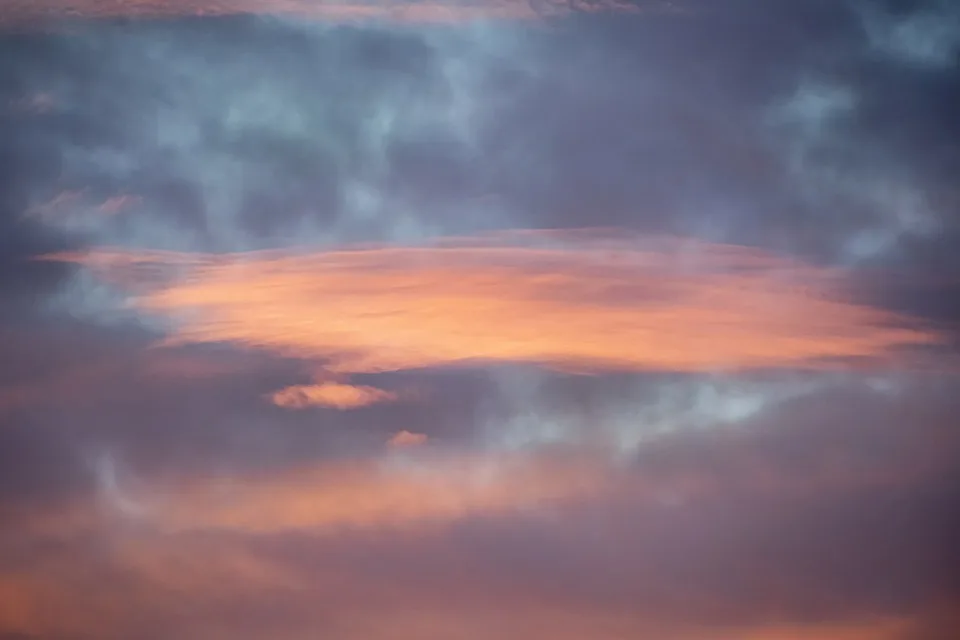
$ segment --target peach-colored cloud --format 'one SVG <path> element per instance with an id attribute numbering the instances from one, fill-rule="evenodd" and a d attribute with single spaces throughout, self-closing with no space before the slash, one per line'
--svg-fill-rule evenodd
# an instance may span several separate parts
<path id="1" fill-rule="evenodd" d="M 425 434 L 415 433 L 405 430 L 401 430 L 392 436 L 389 441 L 389 444 L 394 447 L 402 447 L 415 446 L 423 444 L 428 440 L 427 436 Z"/>
<path id="2" fill-rule="evenodd" d="M 702 625 L 678 623 L 673 625 L 652 624 L 636 616 L 604 612 L 591 609 L 575 610 L 545 607 L 527 601 L 521 597 L 521 601 L 498 608 L 497 618 L 500 622 L 496 636 L 490 635 L 490 612 L 471 610 L 436 611 L 427 615 L 397 611 L 389 611 L 385 618 L 372 623 L 356 620 L 354 628 L 358 633 L 344 637 L 385 638 L 405 640 L 452 638 L 467 640 L 487 640 L 491 637 L 500 637 L 516 640 L 527 638 L 555 638 L 559 640 L 579 640 L 586 638 L 601 640 L 619 640 L 629 638 L 661 638 L 671 640 L 907 640 L 914 623 L 910 618 L 885 618 L 850 621 L 843 623 L 821 623 L 769 625 L 762 626 L 728 625 L 707 628 Z M 477 632 L 464 631 L 477 628 Z"/>
<path id="3" fill-rule="evenodd" d="M 455 560 L 439 585 L 420 578 L 413 563 L 406 575 L 377 574 L 377 562 L 324 561 L 320 571 L 280 559 L 229 537 L 213 538 L 115 535 L 103 549 L 88 555 L 56 552 L 20 571 L 0 570 L 0 633 L 107 640 L 141 636 L 161 621 L 166 634 L 189 640 L 204 638 L 276 638 L 280 640 L 302 640 L 315 637 L 318 628 L 330 640 L 424 640 L 453 638 L 467 640 L 539 638 L 608 640 L 651 637 L 681 640 L 906 640 L 923 623 L 920 617 L 865 616 L 846 620 L 812 623 L 750 624 L 749 619 L 716 627 L 690 620 L 650 620 L 619 607 L 588 599 L 567 601 L 548 592 L 513 588 L 483 571 L 470 573 L 471 562 L 454 546 L 431 547 L 428 552 Z M 313 555 L 322 557 L 323 541 L 314 541 Z M 252 606 L 267 617 L 244 615 Z"/>
<path id="4" fill-rule="evenodd" d="M 488 514 L 555 503 L 594 494 L 607 485 L 609 473 L 599 461 L 536 456 L 477 455 L 397 460 L 392 463 L 339 463 L 293 471 L 274 476 L 237 479 L 228 485 L 203 477 L 176 487 L 158 488 L 149 496 L 124 496 L 125 500 L 139 502 L 144 519 L 168 531 L 237 530 L 256 533 L 298 530 L 322 531 L 343 528 L 414 527 L 447 521 L 479 513 Z"/>
<path id="5" fill-rule="evenodd" d="M 36 637 L 61 637 L 104 640 L 138 637 L 161 621 L 167 634 L 188 640 L 211 638 L 302 640 L 316 637 L 317 628 L 330 640 L 435 640 L 444 639 L 473 640 L 537 638 L 616 640 L 624 638 L 668 638 L 676 640 L 905 640 L 918 625 L 911 617 L 882 617 L 818 623 L 769 625 L 729 624 L 720 628 L 684 621 L 650 623 L 638 615 L 589 602 L 564 603 L 563 607 L 537 593 L 512 592 L 491 594 L 483 575 L 461 575 L 462 584 L 452 584 L 454 593 L 445 597 L 411 571 L 401 590 L 365 569 L 350 573 L 339 567 L 311 572 L 284 564 L 228 540 L 199 541 L 177 538 L 118 539 L 96 558 L 58 557 L 56 562 L 39 562 L 29 571 L 0 573 L 0 632 Z M 261 612 L 272 607 L 279 613 L 252 627 L 258 616 L 243 616 L 253 602 Z M 468 600 L 456 596 L 472 590 L 487 596 Z"/>
<path id="6" fill-rule="evenodd" d="M 129 293 L 130 304 L 144 313 L 166 316 L 177 323 L 169 343 L 228 342 L 271 350 L 288 356 L 326 360 L 330 370 L 343 373 L 387 371 L 475 362 L 526 362 L 577 370 L 701 370 L 823 366 L 836 359 L 871 358 L 890 361 L 902 348 L 936 343 L 939 337 L 894 314 L 850 301 L 843 272 L 808 265 L 750 248 L 669 238 L 627 242 L 588 232 L 513 232 L 482 237 L 449 239 L 424 247 L 366 246 L 319 252 L 258 252 L 234 255 L 209 255 L 168 252 L 98 251 L 52 258 L 78 262 Z"/>
<path id="7" fill-rule="evenodd" d="M 139 637 L 140 625 L 168 621 L 167 634 L 181 638 L 310 638 L 321 627 L 330 639 L 528 638 L 597 639 L 660 637 L 688 640 L 901 640 L 914 637 L 920 618 L 859 617 L 858 611 L 813 623 L 793 620 L 789 599 L 779 611 L 776 598 L 755 602 L 757 581 L 738 595 L 715 593 L 721 612 L 732 606 L 738 617 L 719 627 L 709 624 L 711 591 L 694 578 L 679 577 L 677 597 L 670 596 L 662 614 L 648 603 L 616 594 L 645 592 L 580 589 L 578 575 L 588 584 L 604 584 L 607 568 L 574 562 L 562 568 L 560 585 L 535 580 L 513 553 L 496 554 L 497 546 L 479 544 L 459 527 L 428 526 L 479 515 L 507 524 L 516 511 L 575 501 L 606 505 L 600 512 L 587 511 L 583 530 L 602 532 L 608 527 L 643 527 L 644 518 L 594 517 L 599 513 L 644 514 L 642 502 L 682 481 L 639 467 L 618 475 L 601 457 L 518 454 L 420 456 L 417 450 L 383 463 L 338 462 L 281 473 L 217 478 L 205 473 L 181 478 L 178 484 L 159 480 L 138 486 L 143 493 L 124 497 L 144 504 L 139 516 L 118 517 L 102 507 L 54 545 L 37 545 L 44 552 L 32 562 L 0 564 L 0 632 L 105 639 Z M 750 475 L 747 483 L 800 505 L 813 503 L 789 490 L 792 483 L 816 485 L 822 495 L 876 481 L 876 474 L 771 466 L 767 473 L 736 458 L 727 464 L 688 465 L 691 474 L 701 474 L 700 492 L 722 491 L 727 475 Z M 263 604 L 266 628 L 250 628 L 251 618 L 235 619 L 253 603 Z M 521 520 L 549 529 L 574 523 L 561 510 L 552 517 Z M 749 570 L 753 543 L 748 538 L 728 565 Z M 670 520 L 682 533 L 709 521 L 680 517 Z M 66 528 L 75 517 L 66 511 L 48 523 Z M 647 550 L 640 535 L 625 551 L 641 555 Z M 626 495 L 623 503 L 606 503 L 600 493 Z M 787 572 L 771 584 L 801 584 Z M 562 545 L 538 559 L 561 558 Z M 717 551 L 730 551 L 729 539 L 722 535 Z M 724 518 L 737 512 L 722 498 Z M 903 474 L 889 475 L 889 482 L 903 483 Z M 48 540 L 52 529 L 43 529 L 37 537 Z M 63 543 L 72 539 L 85 541 L 77 547 Z"/>
<path id="8" fill-rule="evenodd" d="M 176 620 L 186 597 L 205 613 L 203 620 L 192 620 L 174 634 L 180 638 L 225 637 L 211 630 L 231 626 L 231 620 L 216 616 L 217 603 L 297 590 L 299 583 L 293 572 L 226 540 L 202 541 L 145 536 L 112 535 L 100 532 L 110 538 L 109 552 L 97 554 L 54 552 L 38 558 L 18 571 L 0 569 L 0 637 L 61 637 L 108 640 L 142 636 L 144 621 L 152 619 Z"/>
<path id="9" fill-rule="evenodd" d="M 754 629 L 741 629 L 735 633 L 720 637 L 735 637 L 741 640 L 897 640 L 904 640 L 913 628 L 913 621 L 907 618 L 878 617 L 872 620 L 827 624 L 815 624 L 771 626 Z"/>
<path id="10" fill-rule="evenodd" d="M 293 531 L 330 532 L 344 529 L 417 530 L 475 516 L 506 516 L 518 510 L 597 504 L 620 505 L 626 510 L 669 504 L 708 504 L 727 495 L 805 501 L 840 493 L 870 489 L 879 492 L 930 481 L 951 467 L 950 443 L 916 443 L 909 453 L 909 463 L 833 456 L 819 462 L 788 469 L 727 444 L 706 466 L 675 464 L 667 469 L 640 459 L 636 466 L 615 465 L 604 447 L 516 452 L 445 453 L 413 447 L 381 460 L 330 462 L 268 475 L 234 476 L 228 479 L 201 475 L 170 484 L 154 484 L 145 493 L 131 492 L 121 485 L 109 487 L 103 498 L 119 518 L 130 518 L 167 532 L 236 531 L 255 534 Z M 403 432 L 394 437 L 415 444 L 422 442 L 417 434 Z"/>
<path id="11" fill-rule="evenodd" d="M 278 406 L 291 409 L 302 409 L 314 406 L 329 407 L 343 410 L 362 407 L 378 403 L 394 401 L 398 398 L 397 394 L 372 387 L 329 382 L 319 384 L 291 386 L 271 394 L 271 401 Z"/>

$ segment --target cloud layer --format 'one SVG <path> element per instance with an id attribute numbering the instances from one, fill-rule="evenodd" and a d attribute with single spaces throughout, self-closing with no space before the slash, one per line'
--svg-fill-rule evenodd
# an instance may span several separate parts
<path id="1" fill-rule="evenodd" d="M 678 2 L 98 2 L 46 0 L 3 5 L 0 52 L 0 640 L 408 639 L 931 640 L 960 637 L 958 380 L 960 251 L 958 5 L 948 0 L 686 0 Z"/>
<path id="2" fill-rule="evenodd" d="M 676 4 L 665 0 L 603 0 L 597 1 L 547 0 L 443 0 L 430 2 L 421 0 L 405 0 L 401 2 L 365 1 L 317 2 L 309 0 L 232 0 L 136 0 L 114 3 L 106 3 L 93 0 L 41 0 L 34 2 L 17 0 L 5 7 L 2 22 L 17 23 L 68 18 L 96 19 L 127 18 L 151 18 L 185 16 L 227 16 L 239 14 L 259 14 L 341 22 L 362 21 L 387 21 L 405 23 L 445 23 L 482 20 L 527 20 L 560 17 L 576 13 L 614 12 L 632 14 L 650 11 L 676 11 Z"/>
<path id="3" fill-rule="evenodd" d="M 958 592 L 951 541 L 958 523 L 948 508 L 956 498 L 955 433 L 951 425 L 953 387 L 919 381 L 899 387 L 899 398 L 857 383 L 761 414 L 761 422 L 724 433 L 682 434 L 660 439 L 628 464 L 611 467 L 603 452 L 572 448 L 521 454 L 492 451 L 464 456 L 438 450 L 396 454 L 377 462 L 335 463 L 266 474 L 182 474 L 172 480 L 120 474 L 101 457 L 102 477 L 95 499 L 34 511 L 5 533 L 8 552 L 1 555 L 0 585 L 6 595 L 0 617 L 7 629 L 43 637 L 69 632 L 84 637 L 109 637 L 183 629 L 186 633 L 297 638 L 318 627 L 335 638 L 370 637 L 516 637 L 553 630 L 561 637 L 615 638 L 653 632 L 676 638 L 916 638 L 928 622 L 943 631 L 954 628 L 942 607 Z M 31 547 L 44 550 L 44 562 L 17 560 Z M 849 421 L 851 411 L 866 422 Z"/>
<path id="4" fill-rule="evenodd" d="M 133 308 L 173 319 L 172 343 L 225 342 L 270 349 L 287 356 L 326 359 L 331 370 L 342 373 L 376 372 L 474 362 L 524 362 L 586 370 L 696 370 L 828 365 L 833 361 L 892 357 L 900 349 L 937 342 L 937 337 L 890 313 L 844 301 L 841 275 L 745 248 L 670 239 L 641 240 L 633 244 L 584 233 L 515 233 L 471 239 L 451 239 L 428 248 L 363 247 L 304 255 L 271 253 L 231 256 L 162 253 L 98 252 L 50 257 L 78 262 L 129 293 Z M 341 387 L 319 387 L 314 397 Z"/>

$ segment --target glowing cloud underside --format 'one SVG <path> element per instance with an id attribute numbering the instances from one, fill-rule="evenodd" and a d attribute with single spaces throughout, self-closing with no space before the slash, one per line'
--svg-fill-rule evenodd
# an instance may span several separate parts
<path id="1" fill-rule="evenodd" d="M 824 366 L 837 359 L 870 358 L 889 360 L 903 348 L 934 343 L 938 337 L 886 311 L 857 304 L 846 298 L 843 274 L 742 247 L 668 239 L 623 242 L 584 232 L 519 232 L 468 239 L 451 239 L 426 247 L 362 247 L 314 253 L 262 252 L 234 255 L 189 254 L 165 252 L 98 251 L 52 258 L 80 263 L 128 293 L 135 310 L 172 320 L 171 343 L 231 342 L 295 357 L 326 360 L 330 370 L 342 373 L 375 372 L 480 362 L 524 362 L 585 372 L 604 370 L 697 370 Z"/>

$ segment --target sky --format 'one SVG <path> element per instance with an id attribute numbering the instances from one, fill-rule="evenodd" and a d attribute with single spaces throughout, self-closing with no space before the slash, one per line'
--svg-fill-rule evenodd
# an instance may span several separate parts
<path id="1" fill-rule="evenodd" d="M 0 640 L 946 640 L 960 636 L 960 120 L 960 5 L 949 0 L 341 0 L 5 0 L 0 3 Z"/>

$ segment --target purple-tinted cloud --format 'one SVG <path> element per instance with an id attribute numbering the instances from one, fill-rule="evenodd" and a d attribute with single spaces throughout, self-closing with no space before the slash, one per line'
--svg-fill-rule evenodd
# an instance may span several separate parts
<path id="1" fill-rule="evenodd" d="M 325 16 L 261 15 L 186 17 L 181 3 L 97 3 L 97 19 L 18 24 L 0 39 L 0 638 L 201 638 L 589 638 L 937 640 L 957 637 L 960 448 L 953 340 L 925 348 L 922 371 L 895 353 L 882 370 L 849 359 L 815 371 L 784 360 L 801 335 L 870 337 L 806 300 L 823 299 L 821 286 L 783 292 L 764 279 L 775 307 L 755 314 L 725 287 L 694 287 L 731 324 L 713 336 L 748 335 L 741 343 L 703 339 L 713 322 L 666 322 L 639 343 L 636 323 L 594 325 L 594 343 L 571 322 L 651 300 L 666 310 L 692 282 L 627 276 L 614 287 L 601 269 L 584 274 L 562 261 L 517 260 L 522 267 L 457 282 L 455 270 L 488 231 L 617 228 L 627 238 L 679 234 L 698 252 L 658 252 L 660 273 L 708 259 L 721 244 L 833 278 L 828 302 L 896 322 L 890 330 L 958 336 L 958 138 L 957 11 L 947 2 L 693 0 L 670 3 L 563 3 L 477 5 L 384 12 L 381 4 L 324 7 Z M 419 368 L 390 372 L 361 367 L 336 375 L 326 350 L 258 351 L 242 340 L 158 347 L 173 326 L 201 326 L 202 298 L 160 319 L 128 305 L 172 284 L 208 282 L 227 253 L 294 249 L 312 259 L 299 264 L 304 287 L 285 292 L 282 305 L 252 305 L 267 274 L 261 269 L 237 284 L 231 312 L 264 333 L 294 319 L 309 337 L 342 324 L 371 363 L 401 353 L 417 337 Z M 329 248 L 351 246 L 361 258 L 393 245 L 450 247 L 458 260 L 433 262 L 432 282 L 366 289 L 380 305 L 391 295 L 412 318 L 450 316 L 444 333 L 383 313 L 394 337 L 373 336 L 342 299 L 312 298 Z M 776 369 L 710 370 L 702 356 L 725 349 L 755 350 L 777 312 L 786 319 Z M 601 342 L 616 357 L 658 352 L 700 364 L 680 371 L 559 366 L 559 356 L 588 352 Z M 102 255 L 165 255 L 163 274 L 132 263 L 110 274 L 120 291 L 81 265 L 35 260 L 44 254 Z M 506 311 L 490 323 L 469 309 L 489 282 L 524 296 L 486 296 Z M 381 283 L 364 264 L 340 273 L 344 283 Z M 270 402 L 282 389 L 302 407 L 295 411 Z M 577 255 L 605 264 L 601 249 L 588 242 Z M 392 274 L 428 269 L 415 261 L 390 264 Z M 473 339 L 442 346 L 467 326 Z M 25 14 L 5 6 L 7 26 Z M 144 10 L 160 8 L 166 19 L 146 19 Z M 561 299 L 553 315 L 532 312 Z"/>

